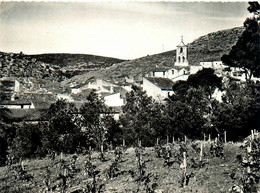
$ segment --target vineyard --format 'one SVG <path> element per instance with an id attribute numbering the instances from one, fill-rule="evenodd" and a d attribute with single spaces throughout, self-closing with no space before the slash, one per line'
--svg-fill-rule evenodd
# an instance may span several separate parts
<path id="1" fill-rule="evenodd" d="M 191 141 L 185 137 L 183 141 L 171 139 L 163 140 L 158 139 L 155 143 L 154 147 L 142 147 L 142 141 L 138 139 L 138 145 L 134 147 L 125 147 L 125 140 L 122 141 L 122 145 L 115 147 L 111 144 L 105 150 L 102 145 L 98 150 L 91 149 L 91 147 L 82 154 L 57 154 L 51 151 L 46 158 L 31 160 L 24 160 L 20 159 L 19 163 L 13 163 L 12 157 L 8 157 L 6 166 L 0 168 L 0 186 L 1 192 L 93 192 L 91 193 L 100 192 L 172 192 L 260 192 L 260 187 L 259 183 L 260 175 L 260 156 L 259 152 L 260 144 L 260 139 L 257 132 L 252 130 L 252 134 L 241 143 L 226 142 L 225 137 L 218 137 L 213 140 L 208 137 L 204 136 L 204 140 L 199 141 Z"/>

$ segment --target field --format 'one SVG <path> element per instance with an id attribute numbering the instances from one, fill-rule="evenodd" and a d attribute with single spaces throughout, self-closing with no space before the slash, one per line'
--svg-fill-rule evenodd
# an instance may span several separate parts
<path id="1" fill-rule="evenodd" d="M 232 192 L 232 188 L 237 190 L 242 189 L 249 183 L 246 178 L 248 172 L 245 166 L 241 165 L 241 157 L 246 164 L 244 157 L 248 154 L 246 150 L 246 144 L 238 143 L 219 143 L 199 141 L 191 142 L 187 141 L 187 143 L 173 143 L 166 146 L 157 145 L 154 147 L 145 148 L 140 146 L 136 148 L 130 147 L 129 148 L 119 147 L 115 149 L 111 148 L 103 152 L 92 151 L 87 151 L 85 155 L 80 154 L 76 155 L 53 154 L 42 159 L 26 160 L 0 168 L 0 188 L 1 192 L 158 192 L 211 192 Z M 250 192 L 259 192 L 260 188 L 260 184 L 254 183 L 254 185 L 250 185 Z M 258 155 L 259 162 L 259 145 L 255 146 L 250 145 Z M 255 174 L 251 165 L 251 174 Z M 260 180 L 258 175 L 254 180 Z M 185 159 L 182 152 L 186 152 Z"/>

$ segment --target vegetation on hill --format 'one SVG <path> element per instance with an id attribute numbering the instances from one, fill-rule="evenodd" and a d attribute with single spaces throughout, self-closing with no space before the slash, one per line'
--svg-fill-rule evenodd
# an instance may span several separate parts
<path id="1" fill-rule="evenodd" d="M 118 122 L 112 118 L 110 109 L 106 108 L 103 101 L 93 92 L 88 95 L 86 103 L 80 108 L 63 100 L 59 100 L 50 107 L 46 114 L 47 121 L 36 124 L 10 124 L 6 123 L 1 127 L 0 146 L 1 164 L 5 166 L 0 168 L 1 173 L 0 178 L 0 188 L 8 192 L 37 192 L 42 190 L 58 192 L 73 192 L 72 188 L 80 188 L 82 192 L 99 192 L 98 190 L 113 192 L 128 191 L 138 191 L 152 192 L 157 189 L 182 192 L 193 190 L 200 192 L 213 192 L 217 189 L 226 192 L 234 188 L 239 188 L 245 192 L 254 192 L 259 189 L 258 184 L 260 178 L 259 169 L 259 139 L 246 142 L 247 149 L 251 147 L 251 151 L 242 153 L 238 146 L 233 144 L 223 144 L 223 141 L 239 141 L 246 138 L 254 128 L 258 128 L 259 96 L 259 84 L 247 82 L 246 84 L 231 83 L 222 88 L 225 92 L 222 103 L 210 97 L 213 90 L 221 85 L 216 84 L 215 77 L 205 79 L 204 74 L 213 74 L 212 70 L 206 70 L 193 76 L 194 84 L 187 85 L 186 93 L 178 92 L 169 98 L 165 104 L 158 104 L 137 87 L 131 92 L 127 94 L 125 106 Z M 214 142 L 197 144 L 196 140 L 204 138 L 211 135 L 211 139 L 217 138 Z M 35 158 L 26 167 L 22 161 L 17 165 L 18 159 Z M 127 147 L 134 146 L 136 150 L 122 156 Z M 167 143 L 167 148 L 159 145 L 154 146 L 159 139 L 163 144 Z M 95 156 L 92 157 L 89 146 L 95 149 Z M 118 148 L 113 151 L 108 151 L 114 144 Z M 142 146 L 153 147 L 148 151 Z M 39 171 L 39 177 L 35 176 L 35 171 Z M 169 146 L 173 139 L 178 141 Z M 69 154 L 64 160 L 63 153 Z M 61 152 L 60 159 L 55 156 Z M 78 162 L 75 156 L 83 160 Z M 38 160 L 39 156 L 45 159 Z M 209 176 L 213 176 L 209 181 Z"/>
<path id="2" fill-rule="evenodd" d="M 135 77 L 138 80 L 147 73 L 157 67 L 169 68 L 173 66 L 175 61 L 175 50 L 170 51 L 127 61 L 113 58 L 82 54 L 49 54 L 29 55 L 9 53 L 5 53 L 1 52 L 0 57 L 0 76 L 29 77 L 34 77 L 38 79 L 42 79 L 47 78 L 55 81 L 64 80 L 63 85 L 72 82 L 80 83 L 92 77 L 97 77 L 110 80 L 118 81 L 122 81 L 125 76 Z M 202 61 L 207 61 L 220 60 L 222 55 L 228 54 L 232 46 L 236 43 L 244 28 L 243 27 L 233 28 L 234 29 L 223 30 L 205 35 L 188 44 L 189 54 L 189 63 L 193 65 L 197 65 Z"/>
<path id="3" fill-rule="evenodd" d="M 108 67 L 116 63 L 119 63 L 124 61 L 124 60 L 108 57 L 98 56 L 94 55 L 80 54 L 40 54 L 36 55 L 30 55 L 30 57 L 35 58 L 39 61 L 51 64 L 55 69 L 59 69 L 60 74 L 69 78 L 74 77 L 72 76 L 77 75 L 81 74 L 102 68 Z"/>
<path id="4" fill-rule="evenodd" d="M 84 73 L 102 68 L 110 66 L 116 63 L 123 62 L 124 60 L 113 58 L 92 55 L 82 54 L 48 54 L 30 55 L 26 55 L 22 53 L 8 53 L 0 52 L 0 77 L 20 77 L 18 78 L 27 77 L 33 77 L 39 80 L 44 79 L 49 79 L 53 81 L 58 81 L 62 80 L 66 78 L 70 78 L 76 75 Z"/>
<path id="5" fill-rule="evenodd" d="M 109 67 L 88 73 L 73 77 L 72 79 L 64 81 L 63 83 L 66 84 L 70 82 L 79 82 L 84 81 L 91 77 L 96 77 L 113 80 L 114 81 L 122 81 L 125 76 L 135 77 L 137 80 L 141 80 L 142 76 L 149 72 L 157 67 L 169 68 L 173 67 L 175 60 L 175 50 L 161 53 L 140 58 L 115 64 Z M 243 27 L 238 27 L 233 29 L 223 30 L 219 31 L 208 34 L 197 39 L 188 45 L 188 56 L 189 64 L 193 65 L 197 65 L 203 61 L 217 61 L 221 60 L 222 55 L 228 54 L 232 47 L 237 41 L 244 29 Z"/>
<path id="6" fill-rule="evenodd" d="M 210 33 L 197 39 L 188 45 L 188 59 L 190 64 L 197 65 L 201 62 L 206 61 L 220 61 L 222 56 L 225 54 L 229 53 L 232 48 L 236 43 L 241 35 L 244 29 L 244 27 L 238 27 L 230 29 Z"/>
<path id="7" fill-rule="evenodd" d="M 28 77 L 33 77 L 39 79 L 39 80 L 44 79 L 49 79 L 57 81 L 61 79 L 61 78 L 52 66 L 49 64 L 38 61 L 34 58 L 27 56 L 22 53 L 17 54 L 13 53 L 6 53 L 0 52 L 0 77 L 15 77 L 19 78 Z"/>
<path id="8" fill-rule="evenodd" d="M 260 158 L 257 149 L 260 143 L 259 138 L 254 140 L 248 140 L 244 143 L 236 144 L 229 143 L 200 141 L 192 142 L 175 142 L 166 144 L 160 141 L 157 145 L 150 148 L 139 147 L 133 148 L 118 147 L 111 149 L 104 149 L 104 155 L 105 161 L 100 160 L 100 154 L 96 151 L 91 150 L 84 154 L 65 155 L 51 154 L 47 157 L 43 159 L 29 160 L 21 160 L 20 164 L 13 164 L 10 158 L 9 165 L 0 168 L 0 187 L 3 192 L 59 192 L 63 193 L 88 192 L 94 193 L 105 192 L 147 192 L 151 193 L 160 192 L 213 192 L 211 193 L 226 192 L 234 193 L 239 192 L 255 192 L 259 191 L 259 164 Z M 252 150 L 248 153 L 249 144 L 252 144 Z"/>
<path id="9" fill-rule="evenodd" d="M 237 42 L 235 46 L 232 47 L 232 49 L 229 54 L 225 55 L 222 57 L 222 61 L 227 65 L 231 66 L 232 67 L 238 67 L 243 69 L 246 73 L 246 79 L 249 80 L 251 79 L 253 75 L 259 77 L 260 75 L 260 25 L 259 27 L 260 16 L 252 18 L 249 18 L 244 22 L 245 30 L 242 35 Z M 255 12 L 259 14 L 260 6 L 258 3 L 258 13 L 257 10 Z"/>

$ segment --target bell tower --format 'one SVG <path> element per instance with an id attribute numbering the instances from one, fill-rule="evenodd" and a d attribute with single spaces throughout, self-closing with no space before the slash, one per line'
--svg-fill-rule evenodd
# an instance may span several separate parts
<path id="1" fill-rule="evenodd" d="M 184 44 L 183 40 L 183 36 L 181 36 L 181 41 L 179 45 L 177 46 L 176 53 L 176 59 L 175 66 L 189 66 L 188 63 L 188 52 L 187 45 Z"/>

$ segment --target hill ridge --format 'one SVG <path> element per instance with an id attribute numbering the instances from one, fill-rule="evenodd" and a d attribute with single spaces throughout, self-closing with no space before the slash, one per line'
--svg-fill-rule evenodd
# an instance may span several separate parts
<path id="1" fill-rule="evenodd" d="M 175 56 L 176 50 L 168 51 L 152 55 L 150 55 L 127 61 L 115 64 L 104 69 L 100 69 L 96 71 L 91 72 L 91 74 L 88 73 L 81 75 L 76 76 L 71 79 L 63 81 L 64 85 L 68 84 L 72 82 L 81 82 L 81 80 L 87 80 L 90 76 L 94 77 L 101 78 L 115 82 L 119 82 L 124 80 L 124 76 L 136 77 L 137 80 L 153 69 L 157 67 L 163 67 L 168 68 L 173 67 L 175 60 Z M 232 47 L 236 42 L 244 29 L 244 27 L 236 27 L 234 28 L 228 29 L 210 33 L 199 37 L 192 42 L 187 44 L 188 46 L 188 58 L 189 64 L 195 65 L 199 65 L 199 62 L 204 61 L 212 61 L 221 60 L 221 55 L 228 54 Z"/>

